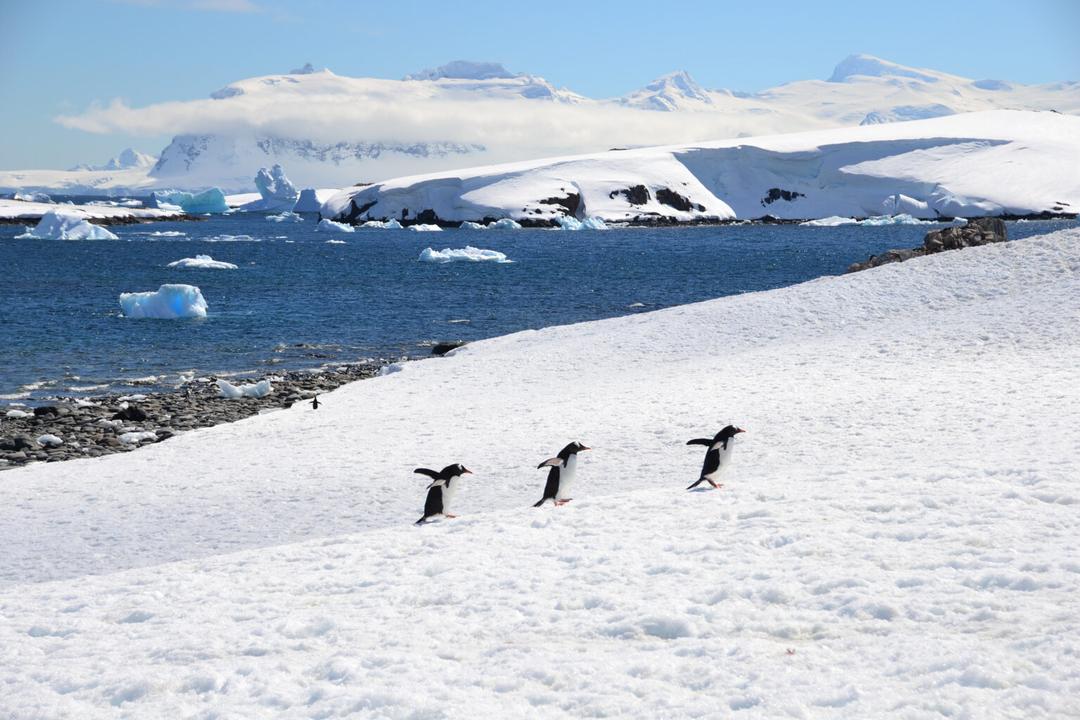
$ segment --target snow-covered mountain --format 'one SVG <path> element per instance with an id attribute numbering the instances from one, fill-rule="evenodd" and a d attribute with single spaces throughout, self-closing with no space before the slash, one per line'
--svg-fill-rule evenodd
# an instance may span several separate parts
<path id="1" fill-rule="evenodd" d="M 1080 206 L 1080 117 L 1048 112 L 998 110 L 903 123 L 882 124 L 689 145 L 647 148 L 484 167 L 397 179 L 365 187 L 345 189 L 322 206 L 322 215 L 349 222 L 394 219 L 427 223 L 475 221 L 510 218 L 522 223 L 552 224 L 563 217 L 598 217 L 606 221 L 685 222 L 771 216 L 788 219 L 852 216 L 860 217 L 904 213 L 923 218 L 1041 213 L 1076 213 Z"/>
<path id="2" fill-rule="evenodd" d="M 328 187 L 483 164 L 628 147 L 691 142 L 930 118 L 965 112 L 996 109 L 1028 109 L 1080 114 L 1080 82 L 1028 86 L 997 80 L 972 80 L 941 72 L 907 67 L 862 54 L 843 59 L 828 80 L 797 81 L 757 93 L 705 89 L 683 70 L 662 77 L 620 98 L 590 99 L 534 75 L 511 72 L 498 63 L 457 61 L 396 80 L 344 77 L 308 64 L 289 73 L 244 79 L 212 92 L 209 98 L 131 108 L 117 102 L 59 119 L 67 126 L 98 133 L 133 132 L 173 133 L 174 139 L 151 168 L 121 162 L 73 172 L 39 171 L 0 171 L 0 191 L 122 192 L 168 187 L 196 189 L 217 185 L 228 191 L 250 191 L 255 169 L 280 162 L 300 185 Z"/>
<path id="3" fill-rule="evenodd" d="M 101 165 L 80 164 L 70 169 L 74 171 L 109 171 L 144 168 L 150 168 L 157 162 L 158 158 L 151 155 L 139 152 L 131 148 L 126 148 L 117 155 Z"/>

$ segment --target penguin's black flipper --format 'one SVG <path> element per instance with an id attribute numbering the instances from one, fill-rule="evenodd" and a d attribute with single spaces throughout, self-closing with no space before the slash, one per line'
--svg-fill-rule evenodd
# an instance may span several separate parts
<path id="1" fill-rule="evenodd" d="M 713 440 L 709 438 L 699 438 L 690 440 L 685 444 L 689 446 L 696 445 L 712 446 Z"/>
<path id="2" fill-rule="evenodd" d="M 545 503 L 549 499 L 554 501 L 557 496 L 559 484 L 561 460 L 559 464 L 552 466 L 547 479 L 542 499 L 537 503 L 533 507 L 539 507 Z"/>
<path id="3" fill-rule="evenodd" d="M 416 474 L 422 474 L 428 476 L 434 480 L 438 480 L 440 476 L 439 472 L 437 471 L 426 468 L 418 468 L 413 471 Z"/>
<path id="4" fill-rule="evenodd" d="M 561 458 L 557 457 L 553 457 L 546 460 L 537 466 L 537 469 L 540 469 L 544 467 L 554 467 L 561 466 L 563 462 Z"/>

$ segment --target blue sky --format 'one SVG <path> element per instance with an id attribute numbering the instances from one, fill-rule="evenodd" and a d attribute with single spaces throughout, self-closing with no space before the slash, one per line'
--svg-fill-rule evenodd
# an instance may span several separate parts
<path id="1" fill-rule="evenodd" d="M 0 128 L 0 169 L 66 167 L 79 162 L 102 162 L 127 145 L 155 154 L 169 141 L 167 137 L 100 136 L 58 126 L 52 118 L 119 97 L 136 106 L 167 100 L 199 98 L 228 83 L 246 77 L 287 71 L 308 61 L 341 74 L 393 78 L 454 59 L 493 60 L 596 98 L 621 95 L 670 70 L 686 69 L 704 86 L 755 91 L 792 80 L 828 77 L 834 64 L 852 52 L 864 52 L 908 65 L 932 68 L 974 78 L 994 78 L 1030 83 L 1080 79 L 1080 3 L 1076 0 L 855 2 L 655 2 L 515 3 L 495 0 L 370 2 L 366 0 L 289 2 L 277 0 L 99 0 L 32 2 L 0 0 Z"/>

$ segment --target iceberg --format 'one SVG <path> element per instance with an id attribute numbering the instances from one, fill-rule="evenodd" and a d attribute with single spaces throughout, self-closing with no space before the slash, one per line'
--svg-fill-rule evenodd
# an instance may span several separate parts
<path id="1" fill-rule="evenodd" d="M 264 379 L 258 382 L 244 385 L 235 385 L 223 379 L 218 379 L 217 383 L 222 397 L 233 399 L 237 399 L 245 397 L 258 398 L 264 397 L 268 395 L 272 392 L 272 387 L 269 379 Z"/>
<path id="2" fill-rule="evenodd" d="M 300 193 L 298 198 L 292 210 L 295 213 L 318 213 L 322 207 L 317 195 L 315 188 L 304 188 Z"/>
<path id="3" fill-rule="evenodd" d="M 355 228 L 351 225 L 334 221 L 329 219 L 322 219 L 315 228 L 316 231 L 321 231 L 344 232 L 351 233 L 355 231 Z"/>
<path id="4" fill-rule="evenodd" d="M 871 226 L 906 225 L 914 225 L 933 224 L 933 221 L 924 221 L 907 214 L 900 214 L 898 215 L 892 215 L 878 216 L 867 218 L 859 222 L 860 225 Z"/>
<path id="5" fill-rule="evenodd" d="M 280 223 L 283 222 L 304 222 L 304 218 L 292 211 L 285 211 L 275 215 L 270 215 L 265 218 L 268 221 Z"/>
<path id="6" fill-rule="evenodd" d="M 446 249 L 439 251 L 429 247 L 422 251 L 419 257 L 420 262 L 443 263 L 460 261 L 469 262 L 483 262 L 512 263 L 505 254 L 494 250 L 482 249 L 470 246 L 460 249 Z"/>
<path id="7" fill-rule="evenodd" d="M 53 201 L 48 194 L 41 192 L 28 192 L 30 193 L 15 192 L 12 199 L 26 202 L 49 203 L 53 203 Z"/>
<path id="8" fill-rule="evenodd" d="M 476 222 L 470 221 L 464 221 L 459 227 L 459 229 L 468 230 L 485 230 L 488 228 L 484 225 Z"/>
<path id="9" fill-rule="evenodd" d="M 104 227 L 89 223 L 83 215 L 67 211 L 57 210 L 45 213 L 34 229 L 27 228 L 27 232 L 16 236 L 17 238 L 71 240 L 117 240 L 119 237 Z"/>
<path id="10" fill-rule="evenodd" d="M 363 228 L 395 229 L 404 229 L 400 222 L 395 219 L 392 219 L 384 222 L 382 221 L 367 221 L 360 226 Z"/>
<path id="11" fill-rule="evenodd" d="M 215 187 L 198 193 L 173 190 L 167 191 L 156 191 L 152 193 L 150 206 L 165 209 L 178 209 L 189 214 L 221 214 L 229 211 L 224 194 L 220 188 Z"/>
<path id="12" fill-rule="evenodd" d="M 186 258 L 168 263 L 167 267 L 206 269 L 238 269 L 237 265 L 227 262 L 214 260 L 211 256 L 199 254 L 194 258 Z"/>
<path id="13" fill-rule="evenodd" d="M 198 287 L 185 284 L 164 284 L 156 291 L 129 293 L 123 293 L 118 297 L 124 317 L 138 319 L 147 318 L 168 319 L 198 317 L 205 317 L 207 313 L 207 304 Z"/>
<path id="14" fill-rule="evenodd" d="M 587 217 L 584 221 L 580 221 L 576 218 L 571 216 L 560 216 L 555 219 L 562 230 L 578 231 L 581 230 L 605 230 L 609 229 L 605 222 L 600 217 Z"/>
<path id="15" fill-rule="evenodd" d="M 255 212 L 275 212 L 293 211 L 299 198 L 300 193 L 288 178 L 280 164 L 275 164 L 269 169 L 262 167 L 257 172 L 254 181 L 261 198 L 240 207 L 240 211 Z"/>
<path id="16" fill-rule="evenodd" d="M 517 222 L 509 218 L 503 218 L 488 225 L 488 229 L 507 230 L 517 230 L 523 227 Z"/>
<path id="17" fill-rule="evenodd" d="M 800 223 L 802 226 L 817 227 L 834 227 L 848 225 L 858 224 L 859 221 L 851 217 L 833 216 L 810 220 Z"/>
<path id="18" fill-rule="evenodd" d="M 408 226 L 408 230 L 416 232 L 438 232 L 443 230 L 440 226 L 432 224 L 416 224 Z"/>

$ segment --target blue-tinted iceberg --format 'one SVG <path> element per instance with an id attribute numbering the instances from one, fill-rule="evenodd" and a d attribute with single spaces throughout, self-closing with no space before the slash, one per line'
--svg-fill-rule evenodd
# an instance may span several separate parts
<path id="1" fill-rule="evenodd" d="M 260 168 L 256 174 L 254 181 L 261 196 L 259 200 L 241 206 L 240 210 L 250 212 L 276 212 L 293 211 L 301 194 L 287 177 L 281 165 L 276 164 L 270 168 Z"/>
<path id="2" fill-rule="evenodd" d="M 523 228 L 519 223 L 509 218 L 503 218 L 488 225 L 488 229 L 511 230 L 515 230 Z"/>
<path id="3" fill-rule="evenodd" d="M 318 213 L 321 208 L 321 204 L 318 199 L 315 188 L 304 188 L 300 193 L 292 211 L 298 213 Z"/>
<path id="4" fill-rule="evenodd" d="M 399 221 L 395 219 L 392 219 L 388 221 L 369 221 L 365 222 L 360 226 L 363 228 L 394 229 L 403 229 L 403 227 Z"/>
<path id="5" fill-rule="evenodd" d="M 148 318 L 167 319 L 198 317 L 205 317 L 207 313 L 207 304 L 198 287 L 184 284 L 163 284 L 155 291 L 132 293 L 123 293 L 118 297 L 124 317 L 136 319 Z"/>
<path id="6" fill-rule="evenodd" d="M 106 228 L 89 223 L 83 215 L 67 211 L 58 210 L 45 213 L 35 228 L 28 228 L 26 233 L 18 235 L 17 238 L 55 239 L 60 240 L 115 240 L 119 237 Z"/>
<path id="7" fill-rule="evenodd" d="M 440 226 L 432 224 L 416 224 L 408 226 L 408 230 L 416 232 L 438 232 L 443 230 Z"/>
<path id="8" fill-rule="evenodd" d="M 488 228 L 486 226 L 476 222 L 470 221 L 465 221 L 460 225 L 460 229 L 467 230 L 485 230 Z"/>
<path id="9" fill-rule="evenodd" d="M 156 191 L 152 193 L 151 206 L 159 208 L 170 209 L 175 208 L 189 214 L 221 214 L 229 211 L 224 194 L 220 188 L 215 187 L 198 193 L 172 190 L 168 191 Z"/>

